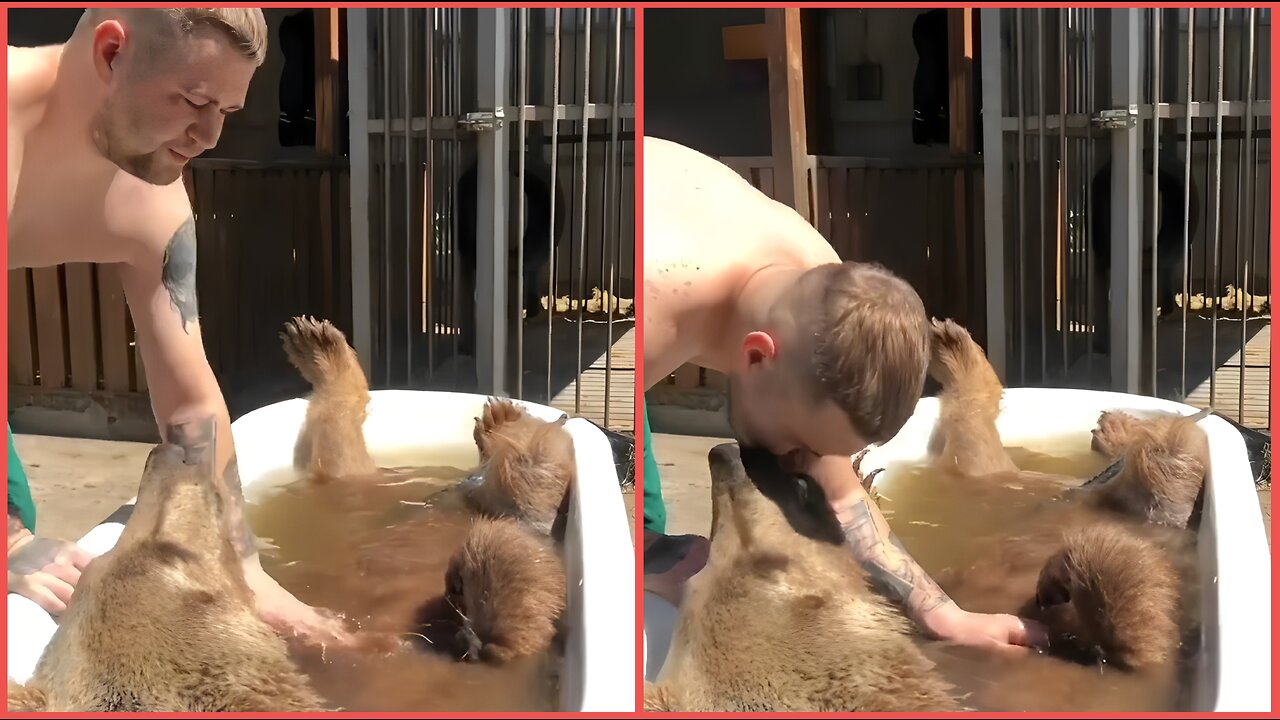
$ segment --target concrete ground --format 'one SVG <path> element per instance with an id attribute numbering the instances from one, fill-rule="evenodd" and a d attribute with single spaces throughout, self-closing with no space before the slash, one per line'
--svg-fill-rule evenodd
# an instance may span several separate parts
<path id="1" fill-rule="evenodd" d="M 710 477 L 707 462 L 707 452 L 716 445 L 725 442 L 726 438 L 652 433 L 653 453 L 659 467 L 662 491 L 667 510 L 667 534 L 676 535 L 691 533 L 705 536 L 709 535 L 711 518 Z M 1269 546 L 1271 534 L 1271 489 L 1267 488 L 1258 492 Z"/>
<path id="2" fill-rule="evenodd" d="M 37 531 L 40 535 L 71 540 L 78 539 L 135 496 L 147 456 L 154 446 L 150 444 L 14 434 L 15 447 L 26 471 L 37 510 Z"/>

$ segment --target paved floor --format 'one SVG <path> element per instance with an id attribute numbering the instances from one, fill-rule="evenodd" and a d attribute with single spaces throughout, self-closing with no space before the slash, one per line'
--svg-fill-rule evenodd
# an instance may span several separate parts
<path id="1" fill-rule="evenodd" d="M 100 523 L 136 494 L 146 458 L 154 446 L 142 443 L 77 439 L 31 435 L 15 435 L 15 446 L 26 470 L 37 509 L 37 530 L 40 535 L 76 540 Z"/>

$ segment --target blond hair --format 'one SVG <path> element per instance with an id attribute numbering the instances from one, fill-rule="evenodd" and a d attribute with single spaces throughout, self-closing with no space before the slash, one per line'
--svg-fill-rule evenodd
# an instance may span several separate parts
<path id="1" fill-rule="evenodd" d="M 137 33 L 142 57 L 151 60 L 164 57 L 168 44 L 179 37 L 190 35 L 200 28 L 207 28 L 218 32 L 245 57 L 260 67 L 266 56 L 269 32 L 262 10 L 258 8 L 226 8 L 188 7 L 179 8 L 87 9 L 82 17 L 80 26 L 89 27 L 113 17 L 124 19 L 129 29 Z"/>

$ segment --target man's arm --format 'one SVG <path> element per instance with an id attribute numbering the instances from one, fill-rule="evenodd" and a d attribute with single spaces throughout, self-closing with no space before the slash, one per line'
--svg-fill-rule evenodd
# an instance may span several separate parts
<path id="1" fill-rule="evenodd" d="M 1035 645 L 1043 642 L 1042 629 L 1011 615 L 990 615 L 970 613 L 960 608 L 929 576 L 911 556 L 899 539 L 893 534 L 881 512 L 863 487 L 848 457 L 821 457 L 811 466 L 810 473 L 823 488 L 840 524 L 848 545 L 878 591 L 902 607 L 909 618 L 920 628 L 935 637 L 971 645 Z"/>
<path id="2" fill-rule="evenodd" d="M 143 251 L 133 263 L 117 265 L 136 332 L 156 419 L 163 441 L 187 447 L 214 443 L 216 472 L 227 486 L 228 514 L 233 543 L 244 560 L 257 563 L 257 543 L 245 519 L 243 499 L 227 407 L 204 350 L 199 323 L 196 290 L 196 241 L 194 219 L 189 215 L 170 235 L 161 250 Z M 213 420 L 213 437 L 209 437 L 209 419 Z"/>

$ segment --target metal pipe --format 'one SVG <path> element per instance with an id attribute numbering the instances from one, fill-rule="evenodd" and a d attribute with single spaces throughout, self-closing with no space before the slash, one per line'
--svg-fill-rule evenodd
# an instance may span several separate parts
<path id="1" fill-rule="evenodd" d="M 413 377 L 412 348 L 414 336 L 412 330 L 412 320 L 415 314 L 409 306 L 412 302 L 411 281 L 412 255 L 411 248 L 413 240 L 412 203 L 413 145 L 411 135 L 413 112 L 411 80 L 412 69 L 417 63 L 413 61 L 411 37 L 410 9 L 406 7 L 403 11 L 403 35 L 405 60 L 404 69 L 404 122 L 405 234 L 405 249 L 404 270 L 406 305 L 405 327 L 406 331 L 406 385 L 412 387 Z"/>
<path id="2" fill-rule="evenodd" d="M 1186 104 L 1185 129 L 1186 136 L 1184 142 L 1186 153 L 1184 161 L 1184 205 L 1183 276 L 1180 379 L 1179 398 L 1185 398 L 1187 394 L 1187 322 L 1190 309 L 1190 246 L 1191 162 L 1192 157 L 1191 134 L 1192 128 L 1191 103 L 1193 99 L 1194 59 L 1194 8 L 1188 8 Z"/>
<path id="3" fill-rule="evenodd" d="M 604 168 L 605 180 L 602 184 L 601 203 L 601 259 L 600 280 L 603 308 L 606 313 L 608 351 L 605 355 L 604 414 L 604 427 L 611 430 L 611 398 L 610 387 L 612 372 L 613 318 L 612 301 L 612 255 L 611 238 L 617 243 L 620 234 L 611 234 L 609 230 L 615 195 L 620 196 L 620 177 L 614 178 L 621 158 L 614 158 L 617 151 L 621 44 L 621 23 L 623 8 L 614 8 L 613 17 L 614 23 L 613 56 L 612 61 L 613 79 L 610 94 L 610 133 Z"/>
<path id="4" fill-rule="evenodd" d="M 1093 382 L 1094 352 L 1097 324 L 1093 282 L 1094 272 L 1092 244 L 1093 209 L 1091 184 L 1094 180 L 1094 163 L 1095 145 L 1092 124 L 1086 124 L 1084 153 L 1085 173 L 1084 211 L 1082 221 L 1083 237 L 1083 258 L 1085 269 L 1085 317 L 1086 366 L 1091 385 Z M 1096 27 L 1094 9 L 1082 9 L 1084 26 L 1085 94 L 1086 112 L 1092 112 L 1096 109 L 1094 50 L 1093 38 Z"/>
<path id="5" fill-rule="evenodd" d="M 350 122 L 350 149 L 351 295 L 352 341 L 366 378 L 372 375 L 373 347 L 370 234 L 371 156 L 369 125 L 370 114 L 369 9 L 352 7 L 347 11 L 349 108 Z"/>
<path id="6" fill-rule="evenodd" d="M 1151 211 L 1150 223 L 1151 249 L 1151 311 L 1147 315 L 1147 320 L 1150 324 L 1151 347 L 1150 352 L 1150 393 L 1158 398 L 1158 348 L 1156 314 L 1157 310 L 1158 286 L 1157 258 L 1158 254 L 1158 233 L 1160 222 L 1159 203 L 1159 136 L 1160 120 L 1157 112 L 1152 113 L 1152 153 L 1153 163 L 1150 189 Z M 1152 66 L 1152 106 L 1157 108 L 1160 101 L 1161 65 L 1160 51 L 1161 39 L 1161 9 L 1151 9 L 1152 19 L 1152 38 L 1149 50 L 1149 55 Z"/>
<path id="7" fill-rule="evenodd" d="M 614 216 L 613 247 L 610 257 L 610 269 L 608 284 L 610 303 L 616 298 L 620 263 L 622 259 L 623 213 L 624 202 L 634 202 L 634 194 L 623 194 L 624 141 L 620 141 L 619 135 L 622 128 L 621 109 L 622 83 L 625 82 L 621 69 L 624 57 L 630 61 L 635 55 L 623 53 L 624 37 L 621 13 L 626 13 L 628 9 L 620 8 L 615 23 L 615 72 L 611 142 L 615 155 L 615 184 L 614 199 L 617 204 Z M 607 337 L 610 349 L 612 348 L 614 314 L 611 306 L 607 321 Z M 606 393 L 608 393 L 612 354 L 606 354 Z M 633 241 L 632 251 L 627 257 L 632 258 L 634 268 L 635 254 Z M 632 114 L 632 130 L 634 131 L 634 114 Z M 634 110 L 634 95 L 630 101 Z M 632 132 L 632 145 L 634 149 L 634 132 Z M 634 73 L 633 63 L 629 70 Z M 632 364 L 634 373 L 636 359 Z M 631 396 L 634 404 L 634 392 Z M 610 407 L 606 401 L 606 408 Z"/>
<path id="8" fill-rule="evenodd" d="M 1061 254 L 1059 268 L 1060 297 L 1058 302 L 1062 355 L 1061 376 L 1065 378 L 1069 362 L 1068 351 L 1069 321 L 1068 303 L 1069 263 L 1069 244 L 1067 183 L 1068 179 L 1068 155 L 1066 131 L 1066 118 L 1068 111 L 1068 92 L 1067 9 L 1058 9 L 1060 55 L 1059 101 L 1059 210 L 1059 246 Z"/>
<path id="9" fill-rule="evenodd" d="M 1241 291 L 1241 324 L 1239 386 L 1239 420 L 1242 425 L 1245 421 L 1246 347 L 1248 338 L 1248 324 L 1250 305 L 1249 289 L 1250 285 L 1249 268 L 1253 260 L 1255 250 L 1253 226 L 1253 178 L 1256 160 L 1251 136 L 1254 122 L 1253 116 L 1255 43 L 1255 17 L 1256 9 L 1250 8 L 1245 21 L 1247 26 L 1246 77 L 1244 88 L 1246 108 L 1244 132 L 1245 136 L 1240 164 L 1242 179 L 1236 193 L 1242 200 L 1243 210 L 1238 209 L 1236 264 L 1242 275 L 1236 286 Z M 1242 256 L 1241 229 L 1247 225 L 1248 229 L 1248 256 Z"/>
<path id="10" fill-rule="evenodd" d="M 577 351 L 577 366 L 579 373 L 583 372 L 583 331 L 585 318 L 586 248 L 587 222 L 587 198 L 588 136 L 589 121 L 585 116 L 585 109 L 590 102 L 589 94 L 591 59 L 592 12 L 590 8 L 585 8 L 584 29 L 584 71 L 582 77 L 583 86 L 582 91 L 584 117 L 581 123 L 582 130 L 581 175 L 582 180 L 581 191 L 579 263 L 579 301 Z M 581 379 L 575 383 L 575 413 L 581 414 Z M 609 414 L 606 406 L 605 415 Z"/>
<path id="11" fill-rule="evenodd" d="M 391 172 L 391 78 L 389 17 L 390 9 L 384 7 L 381 11 L 380 58 L 383 82 L 382 92 L 383 108 L 383 124 L 381 136 L 384 162 L 381 171 L 383 215 L 383 225 L 381 235 L 382 270 L 381 279 L 383 294 L 383 305 L 381 310 L 384 320 L 384 335 L 381 347 L 385 363 L 384 383 L 391 384 L 391 339 L 390 286 L 391 269 L 390 254 L 391 222 L 390 176 Z"/>
<path id="12" fill-rule="evenodd" d="M 985 253 L 984 262 L 988 359 L 1001 382 L 1009 381 L 1008 358 L 1008 308 L 1011 304 L 1005 290 L 1005 283 L 1011 280 L 1005 261 L 1007 230 L 1004 212 L 1006 146 L 1002 123 L 1005 112 L 1003 99 L 1005 94 L 1002 56 L 1006 54 L 1003 46 L 1002 19 L 1010 14 L 1002 9 L 978 14 L 981 25 L 982 86 L 984 114 L 982 123 L 983 139 L 983 193 L 984 215 L 987 220 L 983 229 Z"/>
<path id="13" fill-rule="evenodd" d="M 547 349 L 546 380 L 546 394 L 545 401 L 549 403 L 552 398 L 552 347 L 555 307 L 557 294 L 555 281 L 556 273 L 556 240 L 555 225 L 556 203 L 558 152 L 558 131 L 562 112 L 560 106 L 561 40 L 561 8 L 555 8 L 553 16 L 554 20 L 553 51 L 553 76 L 551 164 L 551 177 L 552 199 L 549 226 L 549 263 Z"/>
<path id="14" fill-rule="evenodd" d="M 1038 249 L 1039 267 L 1038 283 L 1040 290 L 1038 314 L 1040 322 L 1041 348 L 1040 354 L 1041 366 L 1040 384 L 1047 383 L 1047 307 L 1046 258 L 1048 247 L 1047 224 L 1045 196 L 1047 190 L 1046 143 L 1045 53 L 1044 16 L 1044 8 L 1036 8 L 1037 43 L 1037 108 L 1039 116 L 1039 125 L 1037 129 L 1039 177 L 1037 196 L 1039 211 L 1038 218 L 1040 244 Z"/>
<path id="15" fill-rule="evenodd" d="M 450 142 L 449 183 L 449 199 L 447 203 L 449 218 L 449 236 L 448 247 L 450 260 L 448 267 L 450 278 L 447 286 L 453 289 L 453 301 L 450 311 L 450 326 L 453 332 L 453 358 L 455 373 L 458 365 L 459 349 L 464 316 L 459 306 L 459 301 L 469 306 L 469 302 L 457 296 L 457 285 L 459 270 L 457 264 L 460 259 L 458 248 L 457 205 L 457 181 L 460 176 L 461 154 L 461 140 L 456 129 Z M 461 78 L 460 57 L 461 13 L 460 9 L 447 10 L 450 28 L 449 43 L 447 47 L 449 55 L 449 114 L 455 117 L 461 113 Z"/>
<path id="16" fill-rule="evenodd" d="M 1215 300 L 1212 304 L 1211 318 L 1210 387 L 1210 407 L 1216 406 L 1217 335 L 1219 297 L 1221 282 L 1220 256 L 1221 222 L 1222 130 L 1221 105 L 1224 98 L 1224 80 L 1223 76 L 1225 28 L 1225 9 L 1219 9 L 1217 18 L 1218 24 L 1217 32 L 1218 44 L 1216 82 L 1216 94 L 1217 108 L 1215 113 L 1214 182 L 1213 270 L 1214 284 L 1212 289 Z M 1209 299 L 1207 292 L 1205 298 Z"/>
<path id="17" fill-rule="evenodd" d="M 1017 277 L 1019 300 L 1018 306 L 1019 322 L 1019 364 L 1020 372 L 1019 383 L 1026 385 L 1026 366 L 1027 344 L 1026 251 L 1025 182 L 1026 145 L 1025 130 L 1026 122 L 1024 66 L 1025 62 L 1023 31 L 1023 10 L 1017 9 L 1014 16 L 1015 26 L 1015 57 L 1017 88 L 1018 122 L 1018 160 L 1016 168 L 1018 229 L 1015 246 L 1020 270 Z"/>
<path id="18" fill-rule="evenodd" d="M 524 365 L 524 306 L 525 290 L 524 286 L 526 214 L 525 174 L 527 146 L 527 131 L 526 108 L 528 104 L 528 58 L 529 8 L 521 8 L 519 12 L 518 83 L 519 107 L 517 121 L 517 187 L 516 191 L 517 209 L 516 217 L 517 233 L 516 311 L 515 315 L 516 337 L 516 398 L 524 399 L 523 385 Z"/>
<path id="19" fill-rule="evenodd" d="M 428 378 L 434 378 L 436 321 L 434 296 L 436 287 L 435 274 L 438 267 L 438 256 L 437 252 L 438 236 L 435 217 L 436 207 L 434 200 L 435 178 L 435 166 L 434 140 L 431 126 L 436 107 L 435 96 L 436 51 L 435 40 L 435 10 L 426 10 L 423 14 L 426 51 L 424 73 L 424 113 L 427 120 L 424 145 L 425 164 L 423 172 L 424 183 L 423 194 L 424 211 L 423 284 L 426 306 L 426 321 L 425 326 L 428 348 Z"/>

